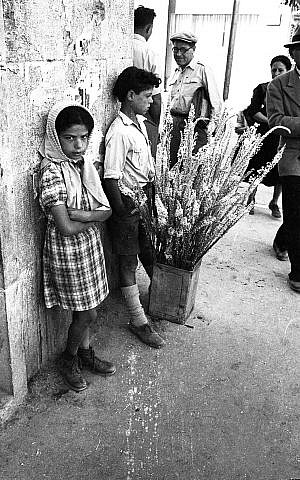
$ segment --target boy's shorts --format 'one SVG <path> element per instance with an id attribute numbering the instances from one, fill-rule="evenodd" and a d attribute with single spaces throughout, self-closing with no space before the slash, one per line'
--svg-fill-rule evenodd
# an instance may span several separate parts
<path id="1" fill-rule="evenodd" d="M 122 198 L 123 202 L 129 214 L 120 217 L 113 213 L 107 222 L 112 244 L 112 253 L 119 255 L 135 255 L 139 254 L 141 250 L 151 248 L 151 243 L 147 235 L 144 227 L 140 221 L 139 212 L 132 215 L 129 213 L 136 208 L 133 200 L 129 197 L 122 194 Z"/>

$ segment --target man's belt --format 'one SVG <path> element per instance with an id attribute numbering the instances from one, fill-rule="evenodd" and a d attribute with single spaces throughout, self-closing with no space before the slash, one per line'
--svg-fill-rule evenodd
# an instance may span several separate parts
<path id="1" fill-rule="evenodd" d="M 172 116 L 177 117 L 184 118 L 188 118 L 188 113 L 183 113 L 171 110 L 170 112 Z"/>

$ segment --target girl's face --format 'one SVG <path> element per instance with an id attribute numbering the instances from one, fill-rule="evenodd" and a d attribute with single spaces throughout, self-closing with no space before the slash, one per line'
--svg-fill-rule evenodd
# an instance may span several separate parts
<path id="1" fill-rule="evenodd" d="M 60 133 L 58 136 L 63 153 L 69 158 L 73 160 L 79 160 L 85 152 L 87 148 L 88 144 L 89 136 L 88 130 L 86 126 L 82 124 L 75 124 Z"/>
<path id="2" fill-rule="evenodd" d="M 278 76 L 282 74 L 287 72 L 287 70 L 286 65 L 279 61 L 277 61 L 273 63 L 271 67 L 271 71 L 272 79 L 273 79 Z"/>

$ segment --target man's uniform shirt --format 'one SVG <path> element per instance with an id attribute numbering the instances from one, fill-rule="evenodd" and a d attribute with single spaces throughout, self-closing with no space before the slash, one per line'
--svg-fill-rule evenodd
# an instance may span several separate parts
<path id="1" fill-rule="evenodd" d="M 182 115 L 188 115 L 195 92 L 202 86 L 207 92 L 212 109 L 217 113 L 221 108 L 222 102 L 218 90 L 214 76 L 210 69 L 194 58 L 191 61 L 183 70 L 179 67 L 176 68 L 174 73 L 169 80 L 169 85 L 171 88 L 171 113 Z"/>

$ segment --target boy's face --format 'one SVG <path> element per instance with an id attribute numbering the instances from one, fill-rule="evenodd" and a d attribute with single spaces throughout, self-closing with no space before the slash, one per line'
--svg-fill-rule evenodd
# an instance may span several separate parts
<path id="1" fill-rule="evenodd" d="M 151 104 L 153 103 L 152 95 L 153 91 L 153 88 L 148 88 L 150 89 L 144 90 L 138 94 L 137 94 L 133 91 L 129 91 L 129 96 L 131 104 L 132 110 L 133 110 L 135 114 L 145 115 L 149 109 Z"/>
<path id="2" fill-rule="evenodd" d="M 73 125 L 60 133 L 58 137 L 59 137 L 60 144 L 63 152 L 67 157 L 73 160 L 79 160 L 85 152 L 87 148 L 88 144 L 89 135 L 88 130 L 85 125 L 80 124 L 76 125 Z"/>

